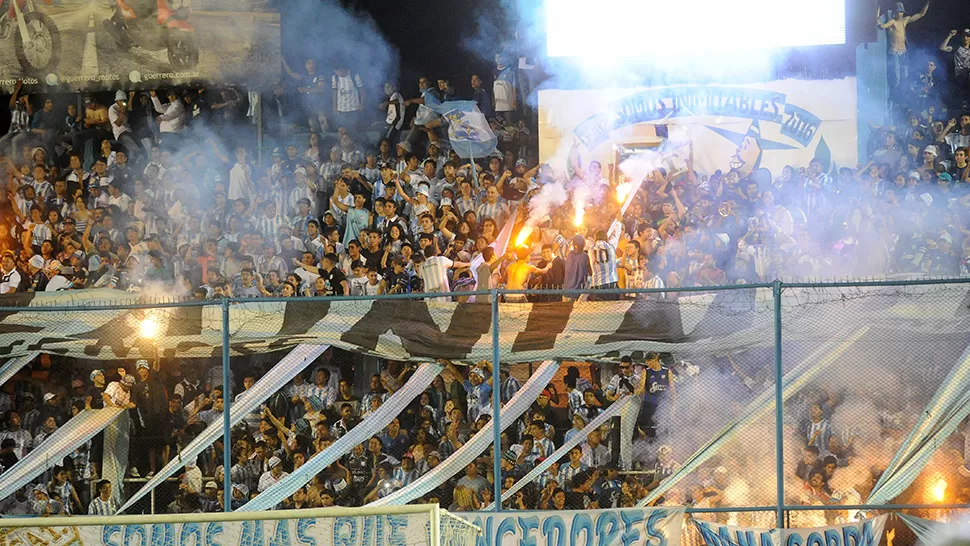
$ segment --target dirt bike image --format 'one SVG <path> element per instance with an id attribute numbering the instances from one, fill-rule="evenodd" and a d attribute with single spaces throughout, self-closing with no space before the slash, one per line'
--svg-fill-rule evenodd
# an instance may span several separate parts
<path id="1" fill-rule="evenodd" d="M 27 74 L 41 77 L 47 72 L 54 70 L 58 64 L 61 52 L 61 37 L 57 26 L 51 17 L 39 10 L 34 0 L 4 0 L 0 5 L 0 9 L 6 8 L 0 18 L 0 40 L 7 40 L 13 35 L 15 55 L 23 71 Z M 45 0 L 49 6 L 53 0 Z"/>
<path id="2" fill-rule="evenodd" d="M 195 41 L 195 28 L 188 22 L 191 0 L 115 0 L 114 14 L 103 22 L 104 29 L 113 37 L 121 51 L 128 51 L 134 46 L 151 51 L 167 50 L 168 59 L 174 69 L 187 70 L 195 68 L 199 60 L 199 51 Z"/>

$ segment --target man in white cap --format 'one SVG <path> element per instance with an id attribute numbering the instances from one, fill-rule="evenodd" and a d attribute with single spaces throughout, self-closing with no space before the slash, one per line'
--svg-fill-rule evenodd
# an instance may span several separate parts
<path id="1" fill-rule="evenodd" d="M 45 260 L 41 255 L 37 254 L 30 258 L 28 262 L 28 269 L 29 279 L 28 292 L 40 292 L 45 290 L 48 282 L 48 278 L 44 272 L 45 266 Z"/>
<path id="2" fill-rule="evenodd" d="M 126 147 L 127 156 L 138 152 L 138 144 L 134 138 L 128 119 L 128 114 L 127 101 L 134 98 L 134 93 L 129 97 L 123 91 L 119 90 L 115 93 L 114 102 L 108 109 L 108 115 L 114 139 Z"/>
<path id="3" fill-rule="evenodd" d="M 59 261 L 53 260 L 48 266 L 47 271 L 50 276 L 49 280 L 44 291 L 49 292 L 67 290 L 73 287 L 73 282 L 68 278 L 68 274 L 73 276 L 73 268 L 63 266 Z"/>
<path id="4" fill-rule="evenodd" d="M 274 455 L 268 461 L 267 465 L 269 469 L 260 476 L 258 484 L 258 491 L 261 493 L 288 475 L 288 473 L 282 471 L 282 462 L 280 458 Z"/>
<path id="5" fill-rule="evenodd" d="M 134 390 L 134 401 L 138 408 L 138 420 L 135 425 L 136 434 L 142 439 L 143 454 L 147 450 L 149 471 L 147 477 L 152 477 L 157 470 L 157 461 L 165 442 L 158 434 L 163 428 L 163 422 L 168 411 L 168 398 L 164 385 L 156 378 L 152 376 L 151 369 L 147 360 L 136 361 L 136 373 L 139 381 Z"/>
<path id="6" fill-rule="evenodd" d="M 102 396 L 106 407 L 135 408 L 135 404 L 131 400 L 131 390 L 135 383 L 135 376 L 128 374 L 117 381 L 113 381 L 107 385 Z"/>
<path id="7" fill-rule="evenodd" d="M 211 480 L 205 483 L 202 499 L 201 500 L 203 512 L 218 512 L 222 510 L 219 496 L 220 490 L 216 482 Z"/>

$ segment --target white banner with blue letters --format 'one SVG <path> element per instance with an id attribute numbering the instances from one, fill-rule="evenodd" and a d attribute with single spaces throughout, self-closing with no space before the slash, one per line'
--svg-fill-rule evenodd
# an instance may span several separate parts
<path id="1" fill-rule="evenodd" d="M 881 515 L 874 518 L 836 526 L 794 529 L 774 529 L 738 527 L 697 520 L 694 522 L 704 542 L 708 546 L 879 546 L 888 515 Z"/>
<path id="2" fill-rule="evenodd" d="M 681 508 L 637 508 L 573 511 L 518 511 L 495 513 L 485 512 L 459 513 L 458 516 L 478 526 L 482 531 L 476 546 L 679 546 L 685 510 Z"/>
<path id="3" fill-rule="evenodd" d="M 48 525 L 49 518 L 37 518 L 37 527 L 8 528 L 4 530 L 2 543 L 9 545 L 60 546 L 137 546 L 154 545 L 177 546 L 264 546 L 268 545 L 335 546 L 431 546 L 429 533 L 430 513 L 417 513 L 357 516 L 301 517 L 300 513 L 311 514 L 323 511 L 293 511 L 294 517 L 290 519 L 270 520 L 257 519 L 238 521 L 189 521 L 177 523 L 85 525 L 85 518 L 73 518 L 76 524 L 72 526 Z M 55 518 L 63 522 L 65 518 Z"/>

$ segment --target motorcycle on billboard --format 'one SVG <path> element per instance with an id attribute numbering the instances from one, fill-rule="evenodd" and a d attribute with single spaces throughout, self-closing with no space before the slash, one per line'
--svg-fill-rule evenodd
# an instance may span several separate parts
<path id="1" fill-rule="evenodd" d="M 167 56 L 173 68 L 181 70 L 187 70 L 195 68 L 199 60 L 199 51 L 195 41 L 195 29 L 188 20 L 191 10 L 191 0 L 115 0 L 115 7 L 112 16 L 103 22 L 104 28 L 114 39 L 121 51 L 128 51 L 134 46 L 151 51 L 167 51 Z"/>
<path id="2" fill-rule="evenodd" d="M 5 0 L 0 5 L 0 40 L 13 39 L 16 58 L 25 74 L 40 76 L 56 68 L 60 59 L 61 49 L 61 36 L 57 26 L 51 17 L 38 9 L 37 3 L 33 0 Z M 53 0 L 43 0 L 47 5 L 51 5 Z"/>

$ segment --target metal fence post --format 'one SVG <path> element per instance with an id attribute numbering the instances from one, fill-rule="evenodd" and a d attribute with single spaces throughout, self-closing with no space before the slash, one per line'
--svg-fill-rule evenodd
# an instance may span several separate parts
<path id="1" fill-rule="evenodd" d="M 493 488 L 494 510 L 500 513 L 502 504 L 501 447 L 501 429 L 500 425 L 501 397 L 500 358 L 499 344 L 498 293 L 497 288 L 491 288 L 492 369 L 493 439 Z"/>
<path id="2" fill-rule="evenodd" d="M 223 415 L 223 478 L 224 512 L 231 512 L 232 489 L 231 476 L 231 440 L 230 409 L 232 399 L 230 381 L 230 332 L 229 311 L 230 300 L 223 297 L 222 304 L 222 371 L 224 404 Z"/>
<path id="3" fill-rule="evenodd" d="M 776 444 L 776 480 L 777 508 L 776 523 L 778 527 L 784 527 L 784 507 L 785 503 L 784 488 L 784 461 L 783 438 L 783 387 L 782 380 L 783 376 L 782 361 L 782 335 L 781 298 L 782 284 L 780 280 L 774 280 L 773 287 L 774 326 L 775 362 L 775 394 Z"/>

